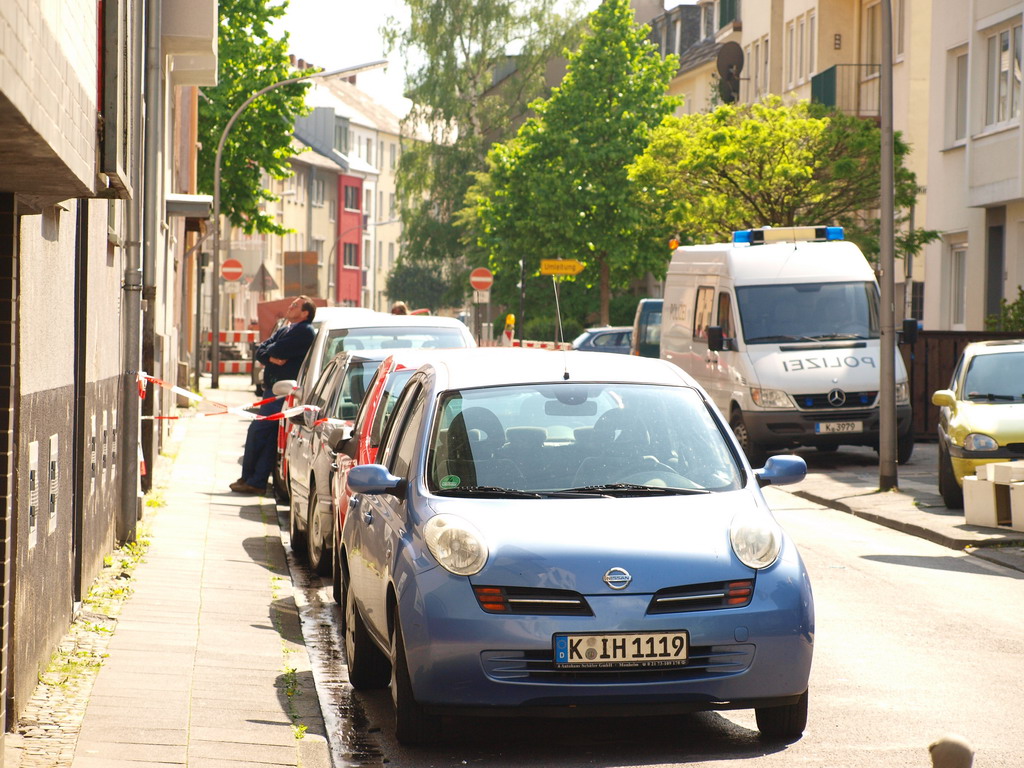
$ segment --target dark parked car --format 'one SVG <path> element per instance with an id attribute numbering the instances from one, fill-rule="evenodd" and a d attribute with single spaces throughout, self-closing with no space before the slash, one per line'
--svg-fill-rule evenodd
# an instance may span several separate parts
<path id="1" fill-rule="evenodd" d="M 571 345 L 573 349 L 583 351 L 594 351 L 629 354 L 631 345 L 632 328 L 628 326 L 614 327 L 607 326 L 587 329 L 574 340 Z"/>

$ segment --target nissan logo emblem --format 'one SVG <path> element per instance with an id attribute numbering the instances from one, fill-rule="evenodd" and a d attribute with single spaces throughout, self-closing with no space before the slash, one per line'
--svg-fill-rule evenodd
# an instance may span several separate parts
<path id="1" fill-rule="evenodd" d="M 631 582 L 632 578 L 628 571 L 619 567 L 615 567 L 608 570 L 603 576 L 603 580 L 611 589 L 618 590 L 625 589 Z"/>
<path id="2" fill-rule="evenodd" d="M 846 394 L 840 389 L 837 388 L 830 391 L 827 396 L 827 400 L 830 405 L 834 407 L 840 407 L 844 405 L 846 401 Z"/>

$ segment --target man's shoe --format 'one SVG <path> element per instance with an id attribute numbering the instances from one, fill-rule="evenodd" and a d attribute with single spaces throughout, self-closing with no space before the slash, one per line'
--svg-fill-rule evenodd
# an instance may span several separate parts
<path id="1" fill-rule="evenodd" d="M 266 489 L 262 489 L 258 487 L 250 485 L 242 480 L 233 483 L 229 486 L 232 492 L 249 495 L 263 495 L 266 493 Z"/>

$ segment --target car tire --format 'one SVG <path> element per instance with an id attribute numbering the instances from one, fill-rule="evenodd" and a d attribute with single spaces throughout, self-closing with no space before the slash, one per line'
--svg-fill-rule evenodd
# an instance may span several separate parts
<path id="1" fill-rule="evenodd" d="M 913 429 L 911 428 L 904 434 L 898 436 L 897 443 L 897 461 L 899 465 L 906 465 L 910 460 L 914 450 L 915 442 Z"/>
<path id="2" fill-rule="evenodd" d="M 332 551 L 332 595 L 334 600 L 341 608 L 341 612 L 342 629 L 344 629 L 345 616 L 343 603 L 344 597 L 344 576 L 340 560 L 339 548 L 335 547 Z"/>
<path id="3" fill-rule="evenodd" d="M 427 713 L 421 704 L 417 702 L 413 693 L 397 605 L 394 610 L 391 643 L 391 693 L 395 712 L 396 738 L 401 744 L 408 745 L 424 744 L 439 741 L 441 734 L 441 717 Z"/>
<path id="4" fill-rule="evenodd" d="M 741 413 L 738 409 L 733 409 L 730 419 L 730 425 L 748 460 L 753 468 L 758 468 L 763 466 L 767 460 L 768 454 L 763 448 L 753 442 Z"/>
<path id="5" fill-rule="evenodd" d="M 282 477 L 280 471 L 279 465 L 274 468 L 272 481 L 275 499 L 277 503 L 284 505 L 289 505 L 290 501 L 290 495 L 288 489 L 287 484 Z"/>
<path id="6" fill-rule="evenodd" d="M 957 481 L 952 467 L 951 458 L 943 440 L 940 436 L 938 448 L 938 481 L 939 491 L 947 508 L 952 509 L 959 509 L 964 507 L 963 490 Z"/>
<path id="7" fill-rule="evenodd" d="M 345 654 L 348 667 L 349 682 L 355 690 L 372 690 L 384 688 L 388 683 L 391 676 L 390 665 L 386 656 L 374 643 L 359 613 L 349 581 L 346 591 L 344 607 L 345 613 Z"/>
<path id="8" fill-rule="evenodd" d="M 758 730 L 763 738 L 781 740 L 795 740 L 801 736 L 806 727 L 808 712 L 808 693 L 806 690 L 795 703 L 781 706 L 755 708 L 755 717 Z"/>
<path id="9" fill-rule="evenodd" d="M 294 554 L 301 559 L 305 559 L 307 552 L 306 532 L 299 529 L 298 522 L 301 514 L 297 507 L 294 496 L 292 496 L 289 506 L 289 528 L 290 546 Z"/>
<path id="10" fill-rule="evenodd" d="M 311 478 L 306 528 L 307 556 L 309 568 L 320 576 L 330 575 L 330 561 L 325 557 L 326 541 L 322 528 L 322 517 L 315 512 L 319 503 L 319 494 L 315 487 L 315 479 Z"/>

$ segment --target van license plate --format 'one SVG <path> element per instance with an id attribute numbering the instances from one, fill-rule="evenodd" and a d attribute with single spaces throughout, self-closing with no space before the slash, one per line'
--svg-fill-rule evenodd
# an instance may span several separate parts
<path id="1" fill-rule="evenodd" d="M 560 669 L 603 668 L 629 668 L 685 665 L 688 654 L 688 631 L 682 630 L 667 632 L 584 634 L 561 634 L 553 636 L 555 666 Z"/>
<path id="2" fill-rule="evenodd" d="M 858 433 L 863 431 L 863 422 L 821 422 L 816 424 L 815 431 L 818 434 Z"/>

